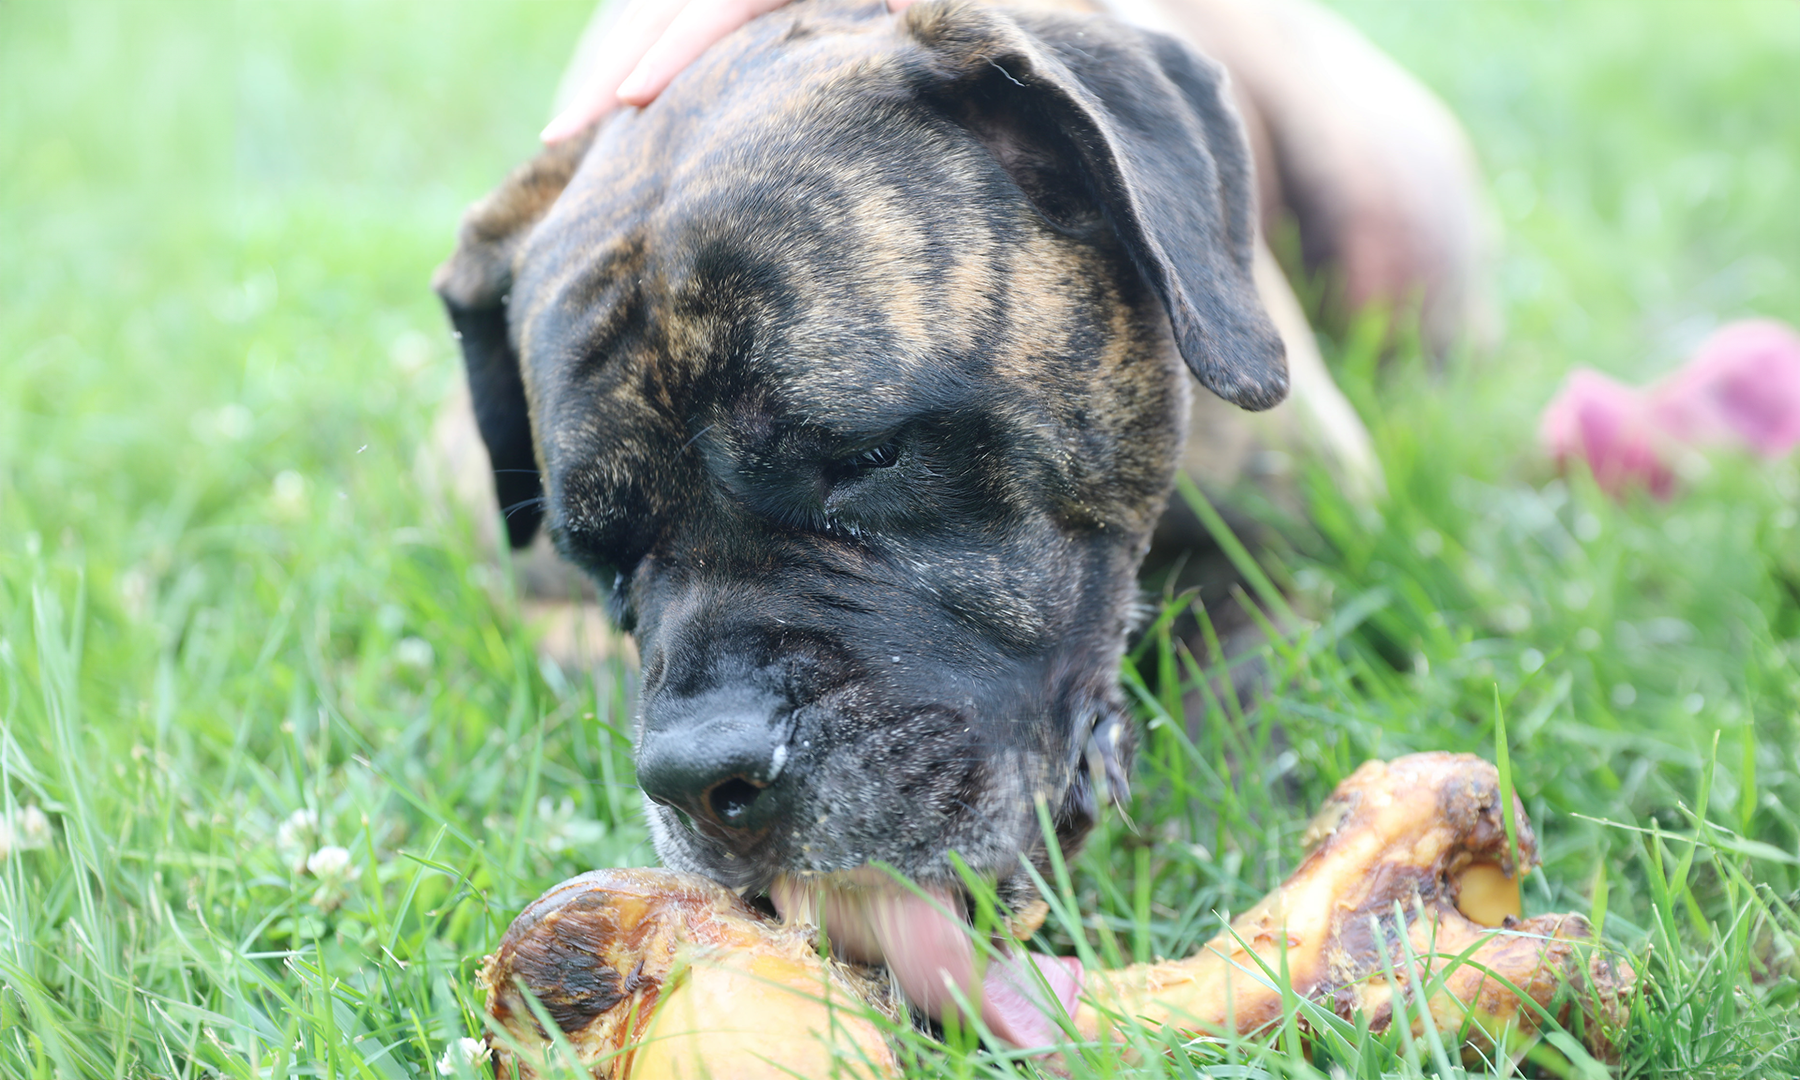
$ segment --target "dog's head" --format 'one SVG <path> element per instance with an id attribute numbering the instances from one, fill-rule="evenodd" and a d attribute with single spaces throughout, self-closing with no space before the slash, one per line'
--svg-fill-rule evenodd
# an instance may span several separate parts
<path id="1" fill-rule="evenodd" d="M 1187 416 L 1186 364 L 1210 391 L 1254 409 L 1285 393 L 1283 351 L 1250 283 L 1253 211 L 1247 152 L 1216 68 L 1171 40 L 1088 18 L 1029 16 L 932 1 L 890 18 L 882 5 L 800 3 L 757 21 L 713 48 L 648 108 L 617 113 L 586 141 L 549 150 L 472 211 L 437 284 L 462 339 L 478 415 L 515 545 L 544 523 L 563 554 L 593 573 L 643 657 L 638 767 L 658 851 L 667 864 L 748 888 L 884 862 L 921 881 L 954 881 L 950 853 L 1004 881 L 1041 845 L 1038 800 L 1070 843 L 1092 823 L 1098 770 L 1119 775 L 1129 744 L 1116 673 L 1136 602 L 1135 572 L 1167 498 Z"/>

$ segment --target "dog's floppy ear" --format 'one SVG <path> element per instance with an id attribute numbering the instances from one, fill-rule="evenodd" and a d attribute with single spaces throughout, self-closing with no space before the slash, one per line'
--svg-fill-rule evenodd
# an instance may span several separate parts
<path id="1" fill-rule="evenodd" d="M 592 140 L 591 132 L 551 147 L 513 171 L 499 187 L 469 208 L 462 219 L 456 251 L 434 274 L 433 287 L 446 306 L 463 353 L 478 428 L 489 453 L 499 505 L 505 515 L 508 540 L 514 548 L 528 545 L 543 518 L 543 488 L 533 444 L 527 403 L 517 355 L 509 333 L 507 305 L 514 272 L 514 258 L 523 239 L 564 190 Z"/>
<path id="2" fill-rule="evenodd" d="M 1255 209 L 1249 152 L 1240 119 L 1228 102 L 1224 71 L 1167 36 L 1076 16 L 1007 13 L 951 0 L 916 4 L 906 12 L 906 29 L 926 47 L 918 87 L 977 136 L 1051 221 L 1073 229 L 1084 209 L 1113 231 L 1165 306 L 1178 348 L 1201 383 L 1224 399 L 1249 409 L 1270 408 L 1287 394 L 1284 345 L 1260 304 L 1252 279 Z"/>

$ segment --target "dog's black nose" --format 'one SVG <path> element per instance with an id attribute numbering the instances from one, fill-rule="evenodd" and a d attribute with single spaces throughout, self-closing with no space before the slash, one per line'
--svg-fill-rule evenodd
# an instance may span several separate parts
<path id="1" fill-rule="evenodd" d="M 761 831 L 779 817 L 781 798 L 777 784 L 789 751 L 785 706 L 775 695 L 736 689 L 711 692 L 694 697 L 654 702 L 637 751 L 638 784 L 653 800 L 684 813 L 699 827 L 715 826 L 735 832 Z"/>

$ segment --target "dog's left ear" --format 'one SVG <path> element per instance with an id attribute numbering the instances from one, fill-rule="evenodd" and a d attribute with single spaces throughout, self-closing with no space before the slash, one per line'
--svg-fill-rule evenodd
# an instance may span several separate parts
<path id="1" fill-rule="evenodd" d="M 1284 398 L 1288 384 L 1283 342 L 1259 302 L 1252 278 L 1255 210 L 1249 151 L 1240 120 L 1227 99 L 1224 71 L 1171 38 L 1098 19 L 978 8 L 957 0 L 932 0 L 908 8 L 906 30 L 924 46 L 916 87 L 978 137 L 1044 214 L 1059 226 L 1076 227 L 1085 210 L 1114 232 L 1165 306 L 1180 353 L 1201 383 L 1221 397 L 1248 409 L 1266 409 Z"/>
<path id="2" fill-rule="evenodd" d="M 514 258 L 526 236 L 565 189 L 593 140 L 591 131 L 546 149 L 511 173 L 499 187 L 469 208 L 462 221 L 456 251 L 434 274 L 433 287 L 445 305 L 461 345 L 478 428 L 489 453 L 500 510 L 505 515 L 508 540 L 515 549 L 529 544 L 543 517 L 543 488 L 532 440 L 529 412 L 517 354 L 510 337 L 506 304 L 514 275 Z"/>

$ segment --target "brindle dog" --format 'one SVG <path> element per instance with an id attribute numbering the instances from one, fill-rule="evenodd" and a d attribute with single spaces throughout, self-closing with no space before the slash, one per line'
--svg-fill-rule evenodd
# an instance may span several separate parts
<path id="1" fill-rule="evenodd" d="M 1041 862 L 1040 800 L 1067 848 L 1095 821 L 1097 791 L 1122 786 L 1132 741 L 1117 670 L 1140 601 L 1136 574 L 1168 501 L 1190 417 L 1189 372 L 1216 398 L 1253 411 L 1281 402 L 1289 383 L 1282 339 L 1257 297 L 1258 226 L 1251 151 L 1222 69 L 1173 38 L 1094 16 L 927 0 L 894 17 L 879 0 L 801 0 L 718 43 L 648 108 L 617 113 L 584 138 L 545 152 L 472 210 L 436 284 L 463 343 L 474 407 L 514 546 L 545 527 L 562 555 L 591 574 L 642 655 L 637 759 L 654 841 L 664 863 L 760 893 L 783 881 L 831 880 L 880 861 L 923 883 L 954 883 L 953 851 L 1016 902 L 1030 897 L 1020 855 Z"/>

